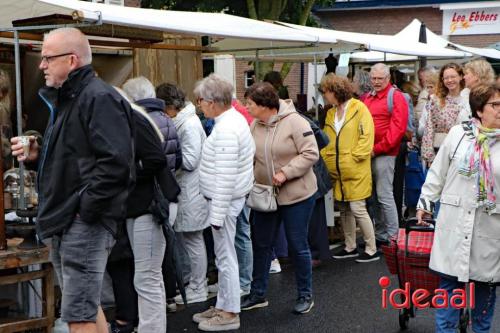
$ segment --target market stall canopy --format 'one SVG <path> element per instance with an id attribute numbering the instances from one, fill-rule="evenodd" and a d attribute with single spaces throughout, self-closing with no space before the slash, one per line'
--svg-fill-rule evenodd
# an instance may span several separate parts
<path id="1" fill-rule="evenodd" d="M 427 40 L 426 44 L 430 45 L 430 46 L 443 48 L 448 47 L 471 53 L 472 54 L 495 59 L 500 59 L 500 51 L 492 48 L 484 48 L 470 47 L 455 43 L 451 42 L 440 36 L 431 31 L 430 29 L 426 28 L 426 34 Z M 401 40 L 405 40 L 413 42 L 418 42 L 420 29 L 422 22 L 415 18 L 411 23 L 398 33 L 393 36 Z"/>
<path id="2" fill-rule="evenodd" d="M 348 53 L 364 47 L 357 43 L 344 42 L 340 41 L 324 43 L 311 44 L 305 45 L 304 43 L 288 42 L 260 41 L 254 40 L 246 41 L 236 40 L 231 38 L 222 40 L 211 44 L 208 51 L 203 54 L 210 56 L 216 54 L 230 54 L 239 59 L 250 60 L 256 59 L 257 54 L 259 59 L 265 60 L 269 58 L 279 61 L 287 61 L 304 62 L 312 61 L 315 55 L 320 56 L 326 56 L 330 53 L 338 54 L 341 53 Z M 256 52 L 258 49 L 258 55 Z"/>
<path id="3" fill-rule="evenodd" d="M 422 43 L 415 41 L 401 39 L 391 35 L 368 34 L 342 31 L 337 30 L 308 27 L 291 24 L 287 23 L 279 22 L 279 24 L 296 29 L 309 34 L 318 36 L 320 43 L 325 43 L 331 40 L 340 40 L 342 41 L 363 44 L 370 50 L 405 55 L 431 57 L 440 57 L 457 58 L 471 56 L 469 52 L 448 49 L 441 47 Z"/>
<path id="4" fill-rule="evenodd" d="M 261 21 L 220 13 L 187 12 L 150 9 L 101 4 L 74 0 L 3 0 L 0 15 L 0 28 L 12 27 L 12 21 L 36 17 L 56 15 L 74 16 L 76 12 L 81 19 L 92 21 L 96 21 L 100 16 L 103 23 L 113 25 L 155 30 L 193 35 L 249 39 L 312 43 L 317 42 L 317 37 L 308 33 Z"/>

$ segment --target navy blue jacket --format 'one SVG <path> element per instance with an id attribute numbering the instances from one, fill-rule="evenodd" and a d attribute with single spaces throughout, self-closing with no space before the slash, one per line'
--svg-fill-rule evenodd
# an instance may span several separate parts
<path id="1" fill-rule="evenodd" d="M 181 167 L 182 163 L 182 155 L 180 142 L 172 119 L 164 113 L 165 104 L 163 100 L 155 98 L 137 100 L 135 103 L 145 108 L 149 115 L 159 128 L 164 137 L 163 150 L 167 158 L 167 164 L 170 169 L 174 171 Z"/>

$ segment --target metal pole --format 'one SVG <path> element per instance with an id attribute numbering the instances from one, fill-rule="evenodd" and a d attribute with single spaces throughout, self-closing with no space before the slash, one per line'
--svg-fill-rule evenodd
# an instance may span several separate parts
<path id="1" fill-rule="evenodd" d="M 319 119 L 318 100 L 318 96 L 317 69 L 317 59 L 316 52 L 313 56 L 314 62 L 314 92 L 315 98 L 314 102 L 315 112 L 315 117 L 317 121 Z"/>
<path id="2" fill-rule="evenodd" d="M 22 119 L 21 84 L 20 57 L 19 42 L 19 34 L 18 30 L 14 30 L 15 57 L 15 64 L 16 86 L 16 90 L 17 128 L 17 135 L 20 136 L 22 135 Z M 25 167 L 23 162 L 19 162 L 19 180 L 20 190 L 19 207 L 15 208 L 26 209 L 24 191 L 25 193 L 24 174 Z"/>
<path id="3" fill-rule="evenodd" d="M 259 51 L 257 48 L 255 51 L 256 56 L 255 57 L 254 72 L 255 70 L 255 83 L 260 82 L 259 73 Z"/>

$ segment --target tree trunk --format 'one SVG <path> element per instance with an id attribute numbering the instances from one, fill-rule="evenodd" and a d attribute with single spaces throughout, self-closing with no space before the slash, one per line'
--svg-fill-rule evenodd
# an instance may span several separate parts
<path id="1" fill-rule="evenodd" d="M 301 25 L 305 25 L 307 22 L 307 20 L 311 12 L 312 6 L 314 5 L 315 1 L 316 0 L 307 0 L 307 1 L 301 14 L 299 20 L 298 24 Z"/>
<path id="2" fill-rule="evenodd" d="M 253 0 L 247 0 L 246 3 L 247 3 L 247 7 L 249 16 L 249 18 L 254 19 L 258 19 L 257 13 L 255 5 L 255 1 Z"/>

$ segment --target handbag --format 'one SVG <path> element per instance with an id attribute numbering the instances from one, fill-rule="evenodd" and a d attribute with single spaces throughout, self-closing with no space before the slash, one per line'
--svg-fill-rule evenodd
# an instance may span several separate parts
<path id="1" fill-rule="evenodd" d="M 277 190 L 274 186 L 255 183 L 252 188 L 250 192 L 246 202 L 247 206 L 256 211 L 261 212 L 273 212 L 277 210 L 277 199 L 276 201 Z"/>
<path id="2" fill-rule="evenodd" d="M 252 209 L 259 212 L 272 212 L 277 211 L 278 207 L 276 198 L 278 193 L 278 188 L 272 185 L 268 185 L 256 183 L 255 182 L 247 198 L 246 205 Z M 274 176 L 274 165 L 271 152 L 271 165 L 273 174 Z M 276 124 L 273 132 L 273 136 L 271 142 L 271 147 L 273 141 L 277 126 Z M 269 182 L 272 184 L 272 178 L 269 173 L 269 168 L 268 171 Z"/>

